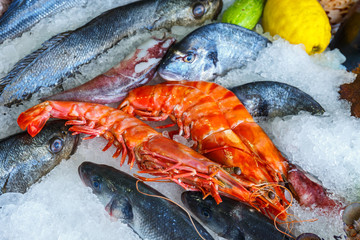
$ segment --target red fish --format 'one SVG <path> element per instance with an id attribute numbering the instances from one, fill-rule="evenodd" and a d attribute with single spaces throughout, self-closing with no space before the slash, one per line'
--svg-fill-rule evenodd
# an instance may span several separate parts
<path id="1" fill-rule="evenodd" d="M 145 84 L 152 80 L 156 72 L 157 67 L 170 46 L 174 43 L 175 38 L 157 39 L 152 38 L 137 48 L 136 50 L 117 65 L 106 72 L 79 86 L 49 97 L 43 98 L 49 100 L 78 101 L 98 103 L 103 104 L 117 102 L 121 101 L 127 94 L 130 90 Z"/>

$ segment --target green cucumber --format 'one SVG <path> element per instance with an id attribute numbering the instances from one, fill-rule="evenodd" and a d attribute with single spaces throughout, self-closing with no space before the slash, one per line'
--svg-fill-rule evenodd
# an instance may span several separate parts
<path id="1" fill-rule="evenodd" d="M 222 18 L 222 22 L 227 23 L 235 24 L 244 27 L 248 29 L 253 29 L 259 20 L 262 14 L 264 8 L 265 2 L 265 0 L 235 0 L 235 1 L 224 13 Z"/>

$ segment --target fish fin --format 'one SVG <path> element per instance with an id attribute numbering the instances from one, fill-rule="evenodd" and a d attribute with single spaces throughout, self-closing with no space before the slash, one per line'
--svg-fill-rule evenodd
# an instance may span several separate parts
<path id="1" fill-rule="evenodd" d="M 132 206 L 128 199 L 128 198 L 121 196 L 117 196 L 115 195 L 106 206 L 105 208 L 108 213 L 113 217 L 117 218 L 118 219 L 125 220 L 127 223 L 132 220 L 134 216 L 133 213 Z"/>
<path id="2" fill-rule="evenodd" d="M 44 42 L 40 48 L 28 55 L 15 64 L 13 68 L 6 76 L 1 79 L 0 80 L 0 93 L 1 95 L 3 91 L 6 86 L 7 85 L 18 75 L 40 56 L 45 51 L 61 42 L 66 38 L 72 33 L 72 31 L 68 31 L 57 35 Z"/>

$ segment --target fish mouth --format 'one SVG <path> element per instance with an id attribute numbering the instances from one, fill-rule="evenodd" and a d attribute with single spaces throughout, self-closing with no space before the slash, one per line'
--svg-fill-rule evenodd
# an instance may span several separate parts
<path id="1" fill-rule="evenodd" d="M 159 69 L 158 72 L 159 76 L 163 79 L 167 81 L 180 81 L 185 79 L 180 78 L 182 77 L 174 73 L 167 70 L 161 69 Z"/>
<path id="2" fill-rule="evenodd" d="M 87 181 L 88 183 L 89 175 L 86 169 L 89 162 L 83 162 L 83 163 L 79 165 L 78 169 L 78 173 L 80 177 L 80 178 L 85 185 L 88 186 Z"/>
<path id="3" fill-rule="evenodd" d="M 81 141 L 80 135 L 78 133 L 75 137 L 72 149 L 70 153 L 70 157 L 71 156 L 77 151 L 78 146 Z"/>

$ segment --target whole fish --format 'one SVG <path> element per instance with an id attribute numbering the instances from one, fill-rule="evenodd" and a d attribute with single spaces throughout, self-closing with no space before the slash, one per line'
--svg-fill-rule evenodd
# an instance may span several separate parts
<path id="1" fill-rule="evenodd" d="M 100 200 L 106 207 L 107 212 L 113 217 L 121 220 L 126 223 L 143 239 L 159 240 L 166 239 L 201 239 L 184 210 L 167 200 L 160 198 L 151 196 L 147 196 L 142 193 L 160 196 L 164 196 L 157 191 L 141 182 L 138 183 L 139 192 L 136 187 L 137 179 L 125 173 L 105 165 L 100 165 L 89 162 L 84 162 L 78 167 L 79 174 L 83 182 L 88 186 L 92 188 L 94 194 L 98 196 Z M 209 233 L 195 220 L 194 221 L 197 229 L 204 239 L 213 239 Z"/>
<path id="2" fill-rule="evenodd" d="M 156 72 L 158 65 L 168 49 L 175 40 L 174 38 L 168 38 L 163 40 L 159 39 L 150 39 L 140 46 L 131 54 L 116 66 L 82 85 L 43 99 L 50 100 L 75 101 L 80 101 L 98 103 L 102 104 L 107 103 L 120 102 L 127 94 L 130 90 L 143 85 L 152 80 Z"/>
<path id="3" fill-rule="evenodd" d="M 10 106 L 28 98 L 42 87 L 48 87 L 58 85 L 68 77 L 72 75 L 83 65 L 90 62 L 123 39 L 139 33 L 163 29 L 169 29 L 174 25 L 181 25 L 186 26 L 202 24 L 205 20 L 215 18 L 221 9 L 221 0 L 203 0 L 199 1 L 187 0 L 180 1 L 174 0 L 147 0 L 133 3 L 110 10 L 102 14 L 83 26 L 73 31 L 65 32 L 57 35 L 43 43 L 42 47 L 19 61 L 9 73 L 4 78 L 0 80 L 0 104 Z"/>
<path id="4" fill-rule="evenodd" d="M 8 9 L 5 13 L 0 19 L 0 44 L 8 39 L 13 39 L 21 36 L 25 32 L 29 30 L 37 23 L 42 19 L 49 16 L 53 15 L 66 9 L 72 8 L 72 7 L 84 5 L 88 0 L 14 0 L 10 5 Z"/>
<path id="5" fill-rule="evenodd" d="M 290 115 L 295 115 L 302 111 L 306 111 L 312 114 L 323 114 L 325 111 L 319 103 L 315 101 L 312 97 L 299 89 L 293 86 L 284 83 L 271 81 L 261 81 L 257 82 L 253 82 L 238 86 L 230 89 L 244 105 L 249 112 L 254 117 L 280 117 Z"/>
<path id="6" fill-rule="evenodd" d="M 158 72 L 161 77 L 166 80 L 172 80 L 179 81 L 183 80 L 198 81 L 207 81 L 212 80 L 218 76 L 226 74 L 229 70 L 244 67 L 248 62 L 256 59 L 260 51 L 266 47 L 269 42 L 266 38 L 250 30 L 236 25 L 224 23 L 214 23 L 199 28 L 189 34 L 179 42 L 172 47 L 160 65 Z"/>
<path id="7" fill-rule="evenodd" d="M 33 184 L 59 164 L 62 159 L 68 159 L 76 150 L 80 138 L 71 134 L 71 132 L 67 131 L 68 127 L 64 127 L 64 121 L 54 121 L 48 123 L 40 134 L 33 138 L 26 132 L 20 133 L 6 138 L 0 141 L 0 195 L 7 192 L 17 192 L 24 193 Z"/>
<path id="8" fill-rule="evenodd" d="M 245 204 L 222 196 L 223 201 L 221 204 L 217 205 L 213 198 L 207 197 L 205 200 L 200 192 L 184 192 L 181 197 L 182 201 L 186 207 L 210 229 L 222 237 L 231 240 L 239 240 L 237 239 L 246 240 L 285 240 L 290 238 L 279 231 L 275 227 L 273 221 L 272 221 L 259 212 Z"/>

